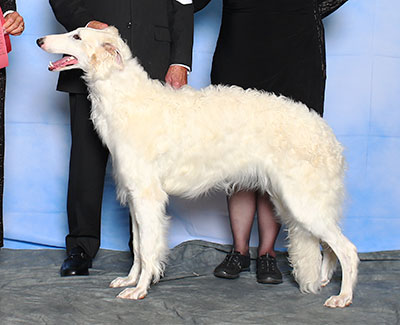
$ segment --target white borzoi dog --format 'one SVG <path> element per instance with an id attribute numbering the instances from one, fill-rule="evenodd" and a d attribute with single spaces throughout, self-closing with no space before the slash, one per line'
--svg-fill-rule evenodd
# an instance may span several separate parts
<path id="1" fill-rule="evenodd" d="M 120 277 L 111 282 L 110 287 L 134 286 L 121 292 L 118 297 L 132 299 L 140 299 L 146 296 L 151 282 L 157 282 L 162 275 L 167 254 L 166 234 L 168 219 L 164 213 L 169 194 L 193 198 L 213 189 L 223 189 L 229 193 L 241 189 L 259 190 L 270 194 L 280 220 L 287 225 L 289 242 L 288 250 L 294 276 L 302 292 L 316 292 L 330 281 L 338 258 L 342 268 L 342 284 L 340 294 L 329 298 L 324 305 L 331 307 L 343 307 L 351 304 L 357 273 L 358 258 L 355 246 L 342 234 L 338 222 L 341 217 L 344 194 L 344 161 L 342 147 L 325 121 L 304 105 L 280 96 L 252 90 L 244 90 L 238 87 L 210 86 L 199 91 L 187 87 L 177 90 L 149 78 L 114 27 L 101 30 L 83 28 L 64 34 L 47 36 L 38 40 L 38 45 L 47 52 L 69 54 L 62 59 L 49 65 L 49 70 L 58 71 L 77 68 L 84 70 L 92 104 L 91 118 L 101 138 L 111 153 L 118 197 L 123 204 L 128 203 L 131 212 L 133 228 L 134 263 L 127 277 Z"/>

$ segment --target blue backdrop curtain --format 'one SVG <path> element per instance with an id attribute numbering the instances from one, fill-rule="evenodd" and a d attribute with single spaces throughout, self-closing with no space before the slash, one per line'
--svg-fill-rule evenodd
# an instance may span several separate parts
<path id="1" fill-rule="evenodd" d="M 348 193 L 343 224 L 344 232 L 357 246 L 361 252 L 400 249 L 400 208 L 397 202 L 400 195 L 400 170 L 397 166 L 400 159 L 400 32 L 400 2 L 396 0 L 350 0 L 324 20 L 327 50 L 327 81 L 325 118 L 345 147 L 348 169 L 346 181 Z M 64 32 L 53 16 L 47 0 L 18 0 L 18 7 L 26 22 L 26 29 L 22 37 L 13 38 L 13 49 L 7 74 L 4 212 L 5 247 L 13 248 L 64 247 L 64 238 L 67 232 L 66 201 L 67 177 L 70 141 L 68 103 L 67 95 L 54 91 L 58 74 L 47 72 L 48 61 L 60 57 L 43 52 L 34 44 L 37 38 L 48 34 Z M 172 197 L 167 211 L 172 216 L 168 243 L 173 246 L 190 239 L 201 239 L 222 243 L 231 243 L 231 237 L 224 193 L 217 193 L 207 197 L 192 201 Z M 221 0 L 212 0 L 209 5 L 195 16 L 195 38 L 193 70 L 189 77 L 190 84 L 197 89 L 209 85 L 210 66 L 221 17 Z M 115 200 L 115 190 L 109 165 L 106 178 L 103 208 L 101 248 L 128 250 L 128 212 Z M 285 249 L 284 230 L 279 237 L 278 249 Z M 250 245 L 257 246 L 257 230 L 255 226 Z"/>

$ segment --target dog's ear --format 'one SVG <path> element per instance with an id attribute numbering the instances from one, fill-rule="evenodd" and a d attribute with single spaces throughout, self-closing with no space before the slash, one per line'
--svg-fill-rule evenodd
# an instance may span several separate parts
<path id="1" fill-rule="evenodd" d="M 108 26 L 110 27 L 105 28 L 105 30 L 117 36 L 119 36 L 119 32 L 117 28 L 113 26 Z"/>
<path id="2" fill-rule="evenodd" d="M 110 43 L 103 43 L 102 45 L 106 52 L 107 52 L 113 56 L 116 64 L 122 70 L 124 66 L 123 59 L 121 54 L 119 50 L 115 46 Z"/>

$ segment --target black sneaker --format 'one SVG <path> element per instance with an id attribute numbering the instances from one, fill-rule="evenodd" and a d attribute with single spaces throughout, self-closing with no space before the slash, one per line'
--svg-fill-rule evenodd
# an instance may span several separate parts
<path id="1" fill-rule="evenodd" d="M 282 275 L 277 265 L 276 259 L 268 254 L 256 258 L 258 259 L 256 260 L 257 268 L 256 273 L 257 277 L 257 282 L 265 284 L 278 284 L 282 283 Z"/>
<path id="2" fill-rule="evenodd" d="M 214 276 L 218 277 L 230 279 L 234 279 L 239 277 L 239 273 L 243 271 L 250 271 L 250 255 L 241 255 L 238 251 L 233 251 L 230 253 L 228 253 L 223 262 L 216 267 L 214 271 Z"/>

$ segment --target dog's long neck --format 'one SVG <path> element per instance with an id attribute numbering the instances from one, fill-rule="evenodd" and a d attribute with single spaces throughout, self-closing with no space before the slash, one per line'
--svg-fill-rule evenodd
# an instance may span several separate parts
<path id="1" fill-rule="evenodd" d="M 101 76 L 97 75 L 96 71 L 90 71 L 86 73 L 84 77 L 90 91 L 89 97 L 94 105 L 93 109 L 99 109 L 98 104 L 102 103 L 101 111 L 106 110 L 115 109 L 115 105 L 117 105 L 125 100 L 129 97 L 131 102 L 135 98 L 141 98 L 144 96 L 155 96 L 155 88 L 162 87 L 161 83 L 158 81 L 150 79 L 147 73 L 138 62 L 137 58 L 132 58 L 124 62 L 124 65 L 122 69 L 113 69 L 105 76 Z"/>
<path id="2" fill-rule="evenodd" d="M 123 69 L 115 69 L 108 74 L 106 78 L 98 78 L 95 73 L 86 73 L 85 77 L 89 90 L 89 98 L 92 103 L 91 118 L 104 143 L 110 148 L 109 137 L 108 138 L 110 124 L 114 124 L 117 120 L 121 120 L 126 114 L 131 115 L 139 115 L 144 111 L 148 112 L 149 108 L 146 103 L 151 102 L 153 97 L 157 96 L 164 88 L 160 81 L 150 79 L 148 75 L 135 58 L 125 61 Z"/>
<path id="3" fill-rule="evenodd" d="M 133 91 L 132 87 L 136 88 L 139 83 L 142 87 L 149 83 L 150 79 L 147 73 L 138 62 L 137 58 L 131 58 L 124 62 L 124 65 L 120 69 L 116 68 L 111 69 L 105 73 L 100 74 L 98 71 L 87 71 L 83 77 L 87 84 L 90 89 L 94 90 L 105 85 L 110 85 L 118 81 L 122 87 L 117 87 L 114 89 L 123 88 L 128 88 Z"/>

